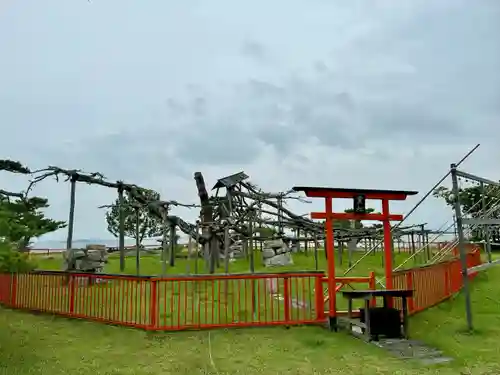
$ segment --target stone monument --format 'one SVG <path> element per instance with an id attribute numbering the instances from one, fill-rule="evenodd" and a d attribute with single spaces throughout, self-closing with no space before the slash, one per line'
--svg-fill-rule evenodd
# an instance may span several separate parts
<path id="1" fill-rule="evenodd" d="M 285 266 L 294 264 L 289 248 L 282 239 L 276 239 L 274 240 L 269 240 L 264 242 L 263 251 L 262 255 L 264 264 L 266 267 Z"/>
<path id="2" fill-rule="evenodd" d="M 108 255 L 106 245 L 92 245 L 87 245 L 85 249 L 72 249 L 63 253 L 63 271 L 71 272 L 94 273 L 103 273 L 104 267 L 108 260 Z"/>

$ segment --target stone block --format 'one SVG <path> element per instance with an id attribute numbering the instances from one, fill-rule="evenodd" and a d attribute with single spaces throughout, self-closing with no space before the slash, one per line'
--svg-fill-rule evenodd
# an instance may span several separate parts
<path id="1" fill-rule="evenodd" d="M 292 265 L 294 264 L 293 259 L 290 253 L 289 252 L 287 253 L 279 254 L 275 256 L 270 258 L 264 259 L 264 265 L 267 267 L 285 266 Z"/>
<path id="2" fill-rule="evenodd" d="M 274 250 L 272 250 L 274 249 L 264 248 L 262 252 L 262 255 L 263 259 L 267 259 L 276 256 L 276 254 Z"/>

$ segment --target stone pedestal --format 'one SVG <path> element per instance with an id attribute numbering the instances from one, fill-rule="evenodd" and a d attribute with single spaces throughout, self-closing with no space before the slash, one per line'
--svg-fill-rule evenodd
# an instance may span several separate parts
<path id="1" fill-rule="evenodd" d="M 264 241 L 263 251 L 262 255 L 264 264 L 267 267 L 271 267 L 293 265 L 293 259 L 291 255 L 290 250 L 286 244 L 281 239 Z"/>
<path id="2" fill-rule="evenodd" d="M 105 265 L 107 263 L 108 257 L 106 246 L 102 245 L 87 245 L 87 249 L 72 249 L 63 253 L 63 271 L 81 272 L 90 273 L 102 273 Z"/>

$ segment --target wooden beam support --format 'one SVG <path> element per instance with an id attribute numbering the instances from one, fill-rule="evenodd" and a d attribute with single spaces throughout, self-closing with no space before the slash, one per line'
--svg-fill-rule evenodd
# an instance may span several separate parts
<path id="1" fill-rule="evenodd" d="M 382 221 L 386 220 L 395 221 L 403 221 L 403 215 L 397 214 L 390 214 L 387 216 L 383 214 L 377 213 L 364 214 L 346 213 L 333 213 L 333 212 L 329 214 L 324 212 L 311 212 L 311 219 L 325 219 L 328 217 L 335 220 L 361 220 Z"/>
<path id="2" fill-rule="evenodd" d="M 318 191 L 312 190 L 310 191 L 306 191 L 305 193 L 307 197 L 324 198 L 353 198 L 361 193 L 355 191 L 351 192 L 335 191 Z M 404 193 L 380 193 L 374 192 L 372 193 L 363 193 L 363 194 L 367 200 L 371 199 L 376 200 L 385 200 L 383 199 L 392 200 L 399 200 L 399 201 L 407 199 L 408 194 Z"/>

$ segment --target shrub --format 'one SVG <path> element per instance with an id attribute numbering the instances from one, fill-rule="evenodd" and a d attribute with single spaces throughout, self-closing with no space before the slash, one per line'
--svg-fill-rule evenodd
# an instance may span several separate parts
<path id="1" fill-rule="evenodd" d="M 0 241 L 0 273 L 8 273 L 13 272 L 20 273 L 32 271 L 37 265 L 29 259 L 27 253 L 23 253 L 18 251 L 9 243 L 4 241 Z"/>

